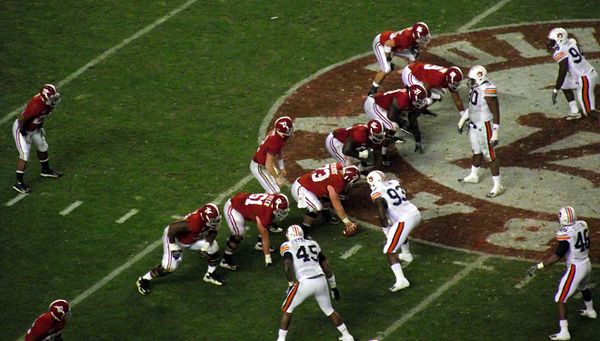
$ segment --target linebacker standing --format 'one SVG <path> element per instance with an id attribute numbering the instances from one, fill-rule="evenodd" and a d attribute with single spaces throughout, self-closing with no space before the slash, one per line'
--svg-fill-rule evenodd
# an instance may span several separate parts
<path id="1" fill-rule="evenodd" d="M 471 68 L 468 74 L 470 90 L 469 103 L 469 107 L 464 111 L 458 124 L 458 132 L 462 134 L 464 125 L 470 120 L 468 130 L 471 146 L 473 152 L 471 170 L 469 175 L 459 180 L 459 182 L 472 183 L 479 183 L 479 177 L 478 173 L 485 155 L 486 160 L 489 160 L 493 183 L 493 188 L 486 196 L 490 198 L 498 196 L 504 192 L 501 182 L 499 167 L 499 161 L 495 152 L 495 147 L 498 143 L 498 139 L 500 119 L 499 105 L 496 86 L 487 78 L 487 71 L 483 66 L 477 65 Z"/>

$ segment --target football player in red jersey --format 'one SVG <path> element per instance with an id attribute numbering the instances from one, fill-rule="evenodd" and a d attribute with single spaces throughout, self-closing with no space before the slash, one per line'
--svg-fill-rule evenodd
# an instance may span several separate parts
<path id="1" fill-rule="evenodd" d="M 59 178 L 62 174 L 50 168 L 48 160 L 48 147 L 43 126 L 45 118 L 51 113 L 55 106 L 60 100 L 60 95 L 53 84 L 45 84 L 40 90 L 29 102 L 23 111 L 15 121 L 13 125 L 12 131 L 16 146 L 19 153 L 19 157 L 16 168 L 16 183 L 13 187 L 18 193 L 28 193 L 32 191 L 24 182 L 24 175 L 30 154 L 31 145 L 35 144 L 37 151 L 37 156 L 40 161 L 42 169 L 41 176 L 48 178 Z"/>
<path id="2" fill-rule="evenodd" d="M 340 199 L 340 194 L 344 192 L 348 187 L 360 179 L 360 172 L 357 166 L 348 166 L 344 167 L 341 163 L 332 163 L 305 174 L 295 180 L 292 186 L 291 192 L 298 204 L 298 208 L 302 209 L 306 208 L 306 212 L 302 226 L 306 235 L 320 211 L 325 221 L 331 221 L 329 209 L 332 205 L 337 215 L 344 223 L 346 229 L 353 230 L 358 227 L 348 218 Z"/>
<path id="3" fill-rule="evenodd" d="M 387 154 L 387 147 L 396 139 L 394 136 L 397 130 L 401 129 L 413 135 L 418 146 L 420 146 L 420 133 L 417 118 L 419 115 L 419 109 L 424 109 L 434 101 L 428 97 L 427 90 L 420 85 L 416 84 L 407 89 L 398 89 L 368 96 L 364 103 L 364 111 L 369 119 L 377 119 L 384 123 L 386 131 L 386 138 L 383 143 L 381 151 L 382 155 L 382 165 L 386 166 L 390 166 L 391 162 Z M 408 123 L 401 117 L 401 113 L 407 113 L 408 119 Z"/>
<path id="4" fill-rule="evenodd" d="M 164 229 L 162 241 L 163 243 L 163 255 L 161 263 L 141 277 L 139 277 L 136 283 L 138 290 L 142 295 L 146 295 L 150 293 L 150 281 L 168 275 L 177 269 L 183 258 L 183 249 L 187 249 L 198 251 L 202 257 L 206 257 L 208 264 L 208 268 L 203 278 L 204 281 L 218 286 L 224 285 L 225 281 L 218 275 L 214 272 L 219 262 L 219 257 L 218 255 L 219 247 L 216 239 L 218 227 L 221 221 L 221 216 L 216 205 L 210 203 L 204 205 L 184 218 L 170 224 Z"/>
<path id="5" fill-rule="evenodd" d="M 411 62 L 417 60 L 419 53 L 417 48 L 426 46 L 429 42 L 431 38 L 430 32 L 426 23 L 422 22 L 418 22 L 412 26 L 397 32 L 387 31 L 377 35 L 374 39 L 372 46 L 379 65 L 380 70 L 376 75 L 368 94 L 370 95 L 376 93 L 380 84 L 390 72 L 394 70 L 395 66 L 391 61 L 393 56 L 397 56 L 405 58 Z"/>
<path id="6" fill-rule="evenodd" d="M 376 119 L 372 119 L 366 124 L 356 124 L 351 127 L 345 128 L 339 128 L 335 130 L 326 137 L 326 148 L 330 155 L 336 159 L 340 163 L 345 166 L 352 165 L 360 162 L 362 168 L 373 165 L 374 159 L 374 150 L 381 150 L 385 137 L 385 128 L 384 123 Z"/>
<path id="7" fill-rule="evenodd" d="M 255 245 L 255 249 L 263 251 L 266 266 L 269 267 L 273 265 L 271 255 L 274 249 L 270 247 L 269 231 L 268 228 L 274 221 L 282 221 L 289 214 L 289 202 L 287 197 L 283 194 L 278 194 L 260 193 L 254 194 L 242 192 L 237 194 L 226 202 L 224 206 L 224 212 L 231 235 L 226 245 L 225 254 L 220 266 L 230 270 L 236 270 L 240 267 L 233 260 L 233 254 L 243 239 L 248 228 L 245 223 L 250 221 L 255 222 L 261 241 Z"/>
<path id="8" fill-rule="evenodd" d="M 273 194 L 281 192 L 280 188 L 285 182 L 285 176 L 286 174 L 282 150 L 287 140 L 293 133 L 294 129 L 293 120 L 287 116 L 278 118 L 275 122 L 274 127 L 267 135 L 257 150 L 250 164 L 250 169 L 252 173 L 267 193 Z M 280 228 L 277 232 L 282 232 Z"/>
<path id="9" fill-rule="evenodd" d="M 406 66 L 402 73 L 402 80 L 406 87 L 409 87 L 416 84 L 420 85 L 427 89 L 432 100 L 440 100 L 448 89 L 459 112 L 464 112 L 464 106 L 458 92 L 460 84 L 464 77 L 461 69 L 456 66 L 446 67 L 419 62 L 415 62 Z"/>
<path id="10" fill-rule="evenodd" d="M 71 310 L 68 301 L 61 299 L 59 299 L 52 302 L 49 307 L 48 312 L 46 312 L 37 317 L 26 333 L 24 341 L 38 341 L 47 340 L 62 341 L 62 332 L 70 315 Z"/>

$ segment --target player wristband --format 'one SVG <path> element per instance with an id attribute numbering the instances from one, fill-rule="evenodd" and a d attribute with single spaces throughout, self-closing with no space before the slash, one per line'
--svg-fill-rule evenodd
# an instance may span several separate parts
<path id="1" fill-rule="evenodd" d="M 265 255 L 265 262 L 268 263 L 272 263 L 271 255 L 269 254 L 267 255 Z"/>
<path id="2" fill-rule="evenodd" d="M 288 281 L 288 286 L 293 286 L 295 284 L 294 281 Z"/>
<path id="3" fill-rule="evenodd" d="M 335 275 L 333 275 L 329 278 L 327 278 L 327 280 L 331 288 L 335 288 L 336 286 L 336 284 Z"/>
<path id="4" fill-rule="evenodd" d="M 557 89 L 553 89 L 553 93 L 555 94 L 559 91 Z"/>
<path id="5" fill-rule="evenodd" d="M 180 250 L 179 246 L 175 243 L 169 243 L 169 249 L 172 251 L 178 251 Z"/>
<path id="6" fill-rule="evenodd" d="M 342 220 L 344 224 L 348 224 L 352 222 L 347 218 L 349 217 L 346 217 L 342 219 Z"/>
<path id="7" fill-rule="evenodd" d="M 360 151 L 358 154 L 359 159 L 364 159 L 368 158 L 369 153 L 368 150 L 362 150 L 364 151 Z"/>
<path id="8" fill-rule="evenodd" d="M 544 266 L 543 262 L 541 262 L 537 264 L 537 268 L 539 269 L 543 269 L 544 267 Z"/>
<path id="9" fill-rule="evenodd" d="M 392 49 L 390 46 L 385 45 L 384 48 L 384 52 L 386 53 L 390 53 Z"/>

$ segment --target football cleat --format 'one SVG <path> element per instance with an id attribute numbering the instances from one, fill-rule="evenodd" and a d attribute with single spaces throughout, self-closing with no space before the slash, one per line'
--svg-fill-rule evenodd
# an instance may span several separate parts
<path id="1" fill-rule="evenodd" d="M 204 275 L 203 279 L 204 281 L 218 286 L 222 286 L 225 285 L 225 281 L 218 275 L 214 273 L 208 273 L 208 272 Z"/>
<path id="2" fill-rule="evenodd" d="M 410 285 L 409 281 L 405 278 L 401 279 L 397 282 L 391 287 L 389 289 L 390 292 L 396 292 L 405 288 L 409 287 Z"/>
<path id="3" fill-rule="evenodd" d="M 580 310 L 580 315 L 583 316 L 587 317 L 591 319 L 595 319 L 597 318 L 597 314 L 595 310 L 582 309 L 584 310 Z"/>
<path id="4" fill-rule="evenodd" d="M 25 194 L 30 193 L 31 191 L 31 190 L 25 183 L 21 182 L 17 182 L 13 187 L 13 189 L 20 193 Z"/>
<path id="5" fill-rule="evenodd" d="M 564 333 L 553 334 L 548 337 L 552 340 L 570 340 L 570 334 L 568 331 Z"/>
<path id="6" fill-rule="evenodd" d="M 383 166 L 391 166 L 392 164 L 391 160 L 390 159 L 387 154 L 383 155 L 382 156 L 382 160 L 381 162 Z"/>
<path id="7" fill-rule="evenodd" d="M 479 178 L 478 176 L 473 174 L 470 174 L 464 178 L 460 179 L 458 179 L 459 182 L 470 183 L 477 183 L 479 182 Z"/>
<path id="8" fill-rule="evenodd" d="M 273 233 L 279 233 L 283 232 L 283 229 L 280 227 L 275 225 L 271 225 L 270 227 L 269 225 L 269 231 Z"/>
<path id="9" fill-rule="evenodd" d="M 57 178 L 62 176 L 62 173 L 59 172 L 52 169 L 47 169 L 49 170 L 41 170 L 43 171 L 39 174 L 43 177 L 48 178 Z"/>
<path id="10" fill-rule="evenodd" d="M 239 265 L 238 265 L 231 263 L 227 262 L 223 259 L 222 259 L 219 265 L 222 269 L 223 268 L 233 271 L 237 271 L 239 269 Z"/>
<path id="11" fill-rule="evenodd" d="M 138 290 L 139 293 L 143 295 L 148 295 L 150 292 L 150 281 L 141 277 L 139 277 L 136 283 Z"/>
<path id="12" fill-rule="evenodd" d="M 355 339 L 351 335 L 349 336 L 342 336 L 338 338 L 338 340 L 343 341 L 355 341 Z"/>
<path id="13" fill-rule="evenodd" d="M 401 253 L 397 255 L 399 256 L 398 257 L 401 261 L 409 263 L 413 261 L 413 257 L 412 253 Z"/>
<path id="14" fill-rule="evenodd" d="M 502 186 L 498 187 L 500 188 L 494 188 L 488 193 L 487 193 L 486 197 L 491 198 L 498 196 L 504 192 L 504 190 Z"/>
<path id="15" fill-rule="evenodd" d="M 258 251 L 262 251 L 262 242 L 257 242 L 254 247 L 255 250 Z M 271 246 L 269 249 L 270 253 L 273 253 L 274 251 L 274 250 Z"/>
<path id="16" fill-rule="evenodd" d="M 576 113 L 571 113 L 567 114 L 566 119 L 567 120 L 576 120 L 582 118 L 582 116 L 580 112 Z"/>

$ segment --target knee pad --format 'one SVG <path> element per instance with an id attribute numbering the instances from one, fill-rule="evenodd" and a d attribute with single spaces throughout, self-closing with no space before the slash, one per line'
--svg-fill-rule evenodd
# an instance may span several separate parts
<path id="1" fill-rule="evenodd" d="M 241 242 L 242 241 L 242 237 L 231 235 L 228 240 L 227 242 L 227 246 L 232 249 L 236 249 Z"/>
<path id="2" fill-rule="evenodd" d="M 307 210 L 306 213 L 306 215 L 312 218 L 316 219 L 318 216 L 318 212 L 314 212 Z"/>

